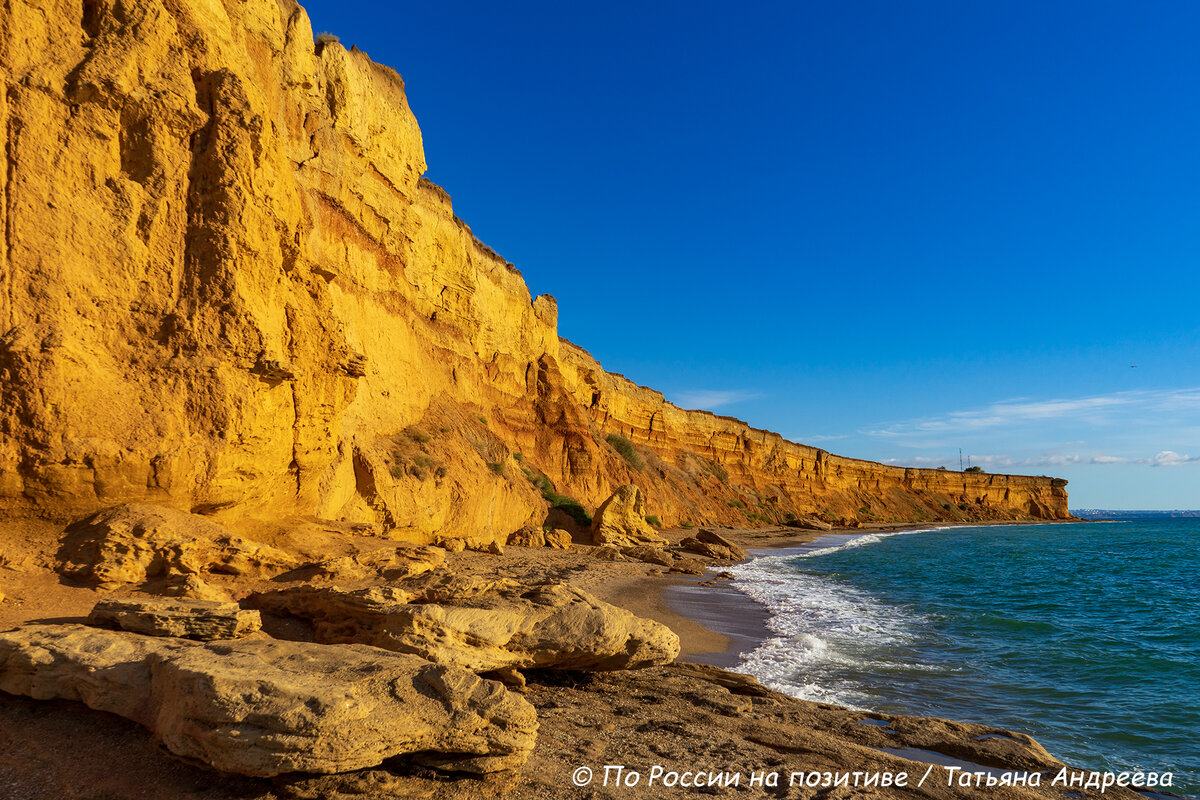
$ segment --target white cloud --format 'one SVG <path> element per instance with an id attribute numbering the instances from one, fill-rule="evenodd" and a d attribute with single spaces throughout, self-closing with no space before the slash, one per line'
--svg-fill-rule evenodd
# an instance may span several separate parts
<path id="1" fill-rule="evenodd" d="M 1200 413 L 1200 387 L 1176 390 L 1140 390 L 1077 398 L 1034 400 L 1016 399 L 998 402 L 984 408 L 951 412 L 941 417 L 909 420 L 859 432 L 865 435 L 888 438 L 914 438 L 946 434 L 963 435 L 995 429 L 1011 429 L 1031 423 L 1054 421 L 1072 421 L 1090 426 L 1100 426 L 1131 418 L 1158 420 L 1164 415 Z"/>
<path id="2" fill-rule="evenodd" d="M 1166 450 L 1160 452 L 1145 462 L 1152 466 L 1178 466 L 1189 463 L 1200 461 L 1200 457 L 1194 457 L 1186 455 L 1182 455 L 1173 451 Z"/>
<path id="3" fill-rule="evenodd" d="M 692 390 L 673 393 L 668 399 L 685 409 L 705 409 L 710 410 L 761 397 L 758 393 L 744 390 Z"/>
<path id="4" fill-rule="evenodd" d="M 821 442 L 845 439 L 846 435 L 819 435 L 791 435 L 784 437 L 790 441 L 809 445 Z"/>
<path id="5" fill-rule="evenodd" d="M 972 465 L 991 468 L 1025 468 L 1049 466 L 1059 467 L 1073 465 L 1102 465 L 1125 464 L 1171 467 L 1200 462 L 1200 458 L 1165 450 L 1152 457 L 1123 457 L 1104 455 L 1091 455 L 1049 453 L 1021 459 L 1000 455 L 969 455 L 969 460 Z M 951 469 L 956 466 L 958 456 L 954 455 L 942 458 L 915 456 L 916 457 L 886 459 L 883 463 L 913 467 L 946 466 Z"/>

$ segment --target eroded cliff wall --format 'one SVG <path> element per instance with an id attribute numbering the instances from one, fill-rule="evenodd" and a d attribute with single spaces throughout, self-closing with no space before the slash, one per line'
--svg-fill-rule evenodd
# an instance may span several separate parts
<path id="1" fill-rule="evenodd" d="M 497 536 L 547 517 L 547 495 L 570 495 L 592 509 L 618 484 L 637 482 L 662 522 L 781 522 L 791 515 L 818 514 L 830 520 L 1066 518 L 1065 481 L 897 468 L 834 456 L 724 417 L 678 409 L 654 392 L 606 372 L 586 352 L 558 338 L 555 300 L 531 297 L 518 271 L 480 242 L 453 213 L 448 195 L 426 179 L 421 135 L 396 72 L 338 44 L 315 45 L 307 15 L 291 0 L 13 0 L 0 11 L 0 142 L 6 161 L 0 184 L 0 380 L 0 511 L 66 517 L 122 501 L 147 500 L 226 516 L 298 514 L 375 523 L 418 541 L 438 535 Z M 636 469 L 606 439 L 620 433 L 635 445 Z"/>

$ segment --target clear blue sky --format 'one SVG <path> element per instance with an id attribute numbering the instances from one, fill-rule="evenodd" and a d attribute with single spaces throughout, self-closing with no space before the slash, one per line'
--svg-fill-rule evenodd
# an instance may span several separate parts
<path id="1" fill-rule="evenodd" d="M 561 334 L 592 351 L 605 367 L 662 390 L 682 406 L 709 408 L 841 454 L 901 464 L 957 466 L 959 448 L 987 470 L 1067 477 L 1073 508 L 1198 508 L 1200 497 L 1200 4 L 1189 2 L 789 2 L 429 3 L 307 2 L 315 32 L 328 31 L 400 71 L 424 135 L 430 178 L 450 192 L 459 216 L 523 272 L 532 292 L 559 298 Z"/>

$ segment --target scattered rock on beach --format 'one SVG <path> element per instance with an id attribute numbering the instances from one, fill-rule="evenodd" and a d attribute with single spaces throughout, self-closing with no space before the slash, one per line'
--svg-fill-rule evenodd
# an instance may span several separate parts
<path id="1" fill-rule="evenodd" d="M 543 531 L 535 529 L 531 526 L 525 526 L 509 535 L 507 541 L 508 546 L 535 547 L 542 547 L 546 545 L 545 535 Z"/>
<path id="2" fill-rule="evenodd" d="M 260 612 L 241 609 L 237 604 L 194 600 L 173 600 L 154 598 L 108 598 L 98 601 L 87 619 L 90 626 L 115 627 L 126 631 L 153 636 L 165 636 L 209 640 L 242 638 L 261 629 Z"/>
<path id="3" fill-rule="evenodd" d="M 663 624 L 639 617 L 561 582 L 550 582 L 529 586 L 507 579 L 423 577 L 391 586 L 353 591 L 330 588 L 298 587 L 274 592 L 253 594 L 244 602 L 269 614 L 294 616 L 312 621 L 314 640 L 326 643 L 354 642 L 417 655 L 439 664 L 454 664 L 480 672 L 512 668 L 545 668 L 591 670 L 619 670 L 668 663 L 679 654 L 679 637 Z"/>
<path id="4" fill-rule="evenodd" d="M 709 542 L 702 541 L 694 537 L 686 537 L 679 543 L 679 547 L 688 552 L 694 553 L 712 559 L 723 561 L 734 561 L 739 560 L 731 549 Z"/>
<path id="5" fill-rule="evenodd" d="M 442 548 L 447 552 L 456 553 L 466 550 L 466 542 L 461 538 L 451 537 L 440 538 L 436 541 L 436 545 Z"/>
<path id="6" fill-rule="evenodd" d="M 162 596 L 218 602 L 231 602 L 231 597 L 229 593 L 204 581 L 195 575 L 176 575 L 164 582 L 159 592 Z"/>
<path id="7" fill-rule="evenodd" d="M 508 535 L 507 545 L 511 546 L 532 547 L 536 548 L 545 547 L 556 549 L 569 549 L 573 542 L 572 535 L 567 531 L 559 528 L 548 530 L 539 530 L 531 526 L 526 526 Z"/>
<path id="8" fill-rule="evenodd" d="M 622 550 L 623 554 L 631 558 L 647 563 L 656 564 L 661 566 L 670 567 L 674 564 L 675 558 L 673 555 L 660 548 L 648 545 L 642 545 L 638 546 L 626 548 Z"/>
<path id="9" fill-rule="evenodd" d="M 612 545 L 603 545 L 592 548 L 592 554 L 593 558 L 603 561 L 620 562 L 627 562 L 634 559 L 626 557 L 620 549 Z"/>
<path id="10" fill-rule="evenodd" d="M 302 565 L 285 576 L 306 579 L 317 577 L 333 580 L 353 581 L 371 578 L 381 578 L 385 580 L 396 580 L 424 573 L 442 566 L 445 561 L 446 549 L 435 547 L 411 545 L 401 545 L 329 559 Z"/>
<path id="11" fill-rule="evenodd" d="M 235 575 L 270 576 L 295 566 L 295 559 L 283 551 L 237 536 L 209 519 L 168 508 L 144 504 L 131 504 L 103 510 L 67 528 L 59 553 L 59 572 L 65 576 L 105 589 L 141 584 L 154 579 L 170 579 L 205 573 Z"/>
<path id="12" fill-rule="evenodd" d="M 785 524 L 789 527 L 814 530 L 831 530 L 833 526 L 829 523 L 815 518 L 806 517 L 808 518 L 801 518 L 789 521 Z"/>
<path id="13" fill-rule="evenodd" d="M 670 542 L 658 535 L 645 519 L 646 513 L 644 498 L 640 489 L 631 483 L 618 488 L 597 510 L 593 518 L 591 529 L 593 544 L 598 545 L 610 544 L 620 548 L 637 546 L 643 544 L 665 546 Z"/>
<path id="14" fill-rule="evenodd" d="M 202 643 L 73 625 L 33 625 L 0 634 L 0 690 L 39 699 L 79 700 L 92 708 L 123 716 L 149 729 L 168 751 L 185 759 L 203 762 L 223 771 L 263 777 L 292 772 L 338 773 L 375 766 L 396 755 L 411 754 L 420 763 L 448 770 L 482 773 L 519 767 L 527 759 L 536 738 L 536 710 L 522 697 L 462 669 L 429 663 L 417 657 L 353 645 L 339 647 L 265 639 Z"/>
<path id="15" fill-rule="evenodd" d="M 566 550 L 572 546 L 573 542 L 573 538 L 570 532 L 560 528 L 556 528 L 549 531 L 545 532 L 544 537 L 545 543 L 547 547 Z"/>
<path id="16" fill-rule="evenodd" d="M 705 528 L 699 530 L 695 538 L 699 541 L 726 549 L 731 555 L 733 560 L 743 560 L 747 557 L 744 549 L 732 541 L 710 529 Z"/>
<path id="17" fill-rule="evenodd" d="M 492 540 L 475 542 L 468 541 L 465 548 L 476 552 L 486 553 L 499 556 L 504 554 L 502 545 L 497 542 Z"/>

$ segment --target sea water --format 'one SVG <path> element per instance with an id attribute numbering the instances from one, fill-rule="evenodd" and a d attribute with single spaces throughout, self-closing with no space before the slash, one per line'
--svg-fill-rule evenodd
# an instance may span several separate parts
<path id="1" fill-rule="evenodd" d="M 766 555 L 734 568 L 735 587 L 767 606 L 772 637 L 741 657 L 740 669 L 793 696 L 882 712 L 972 721 L 1029 733 L 1058 758 L 1075 767 L 1092 770 L 1173 772 L 1175 792 L 1200 795 L 1200 519 L 1158 518 L 1072 524 L 948 528 L 885 534 L 825 536 L 808 546 Z"/>

